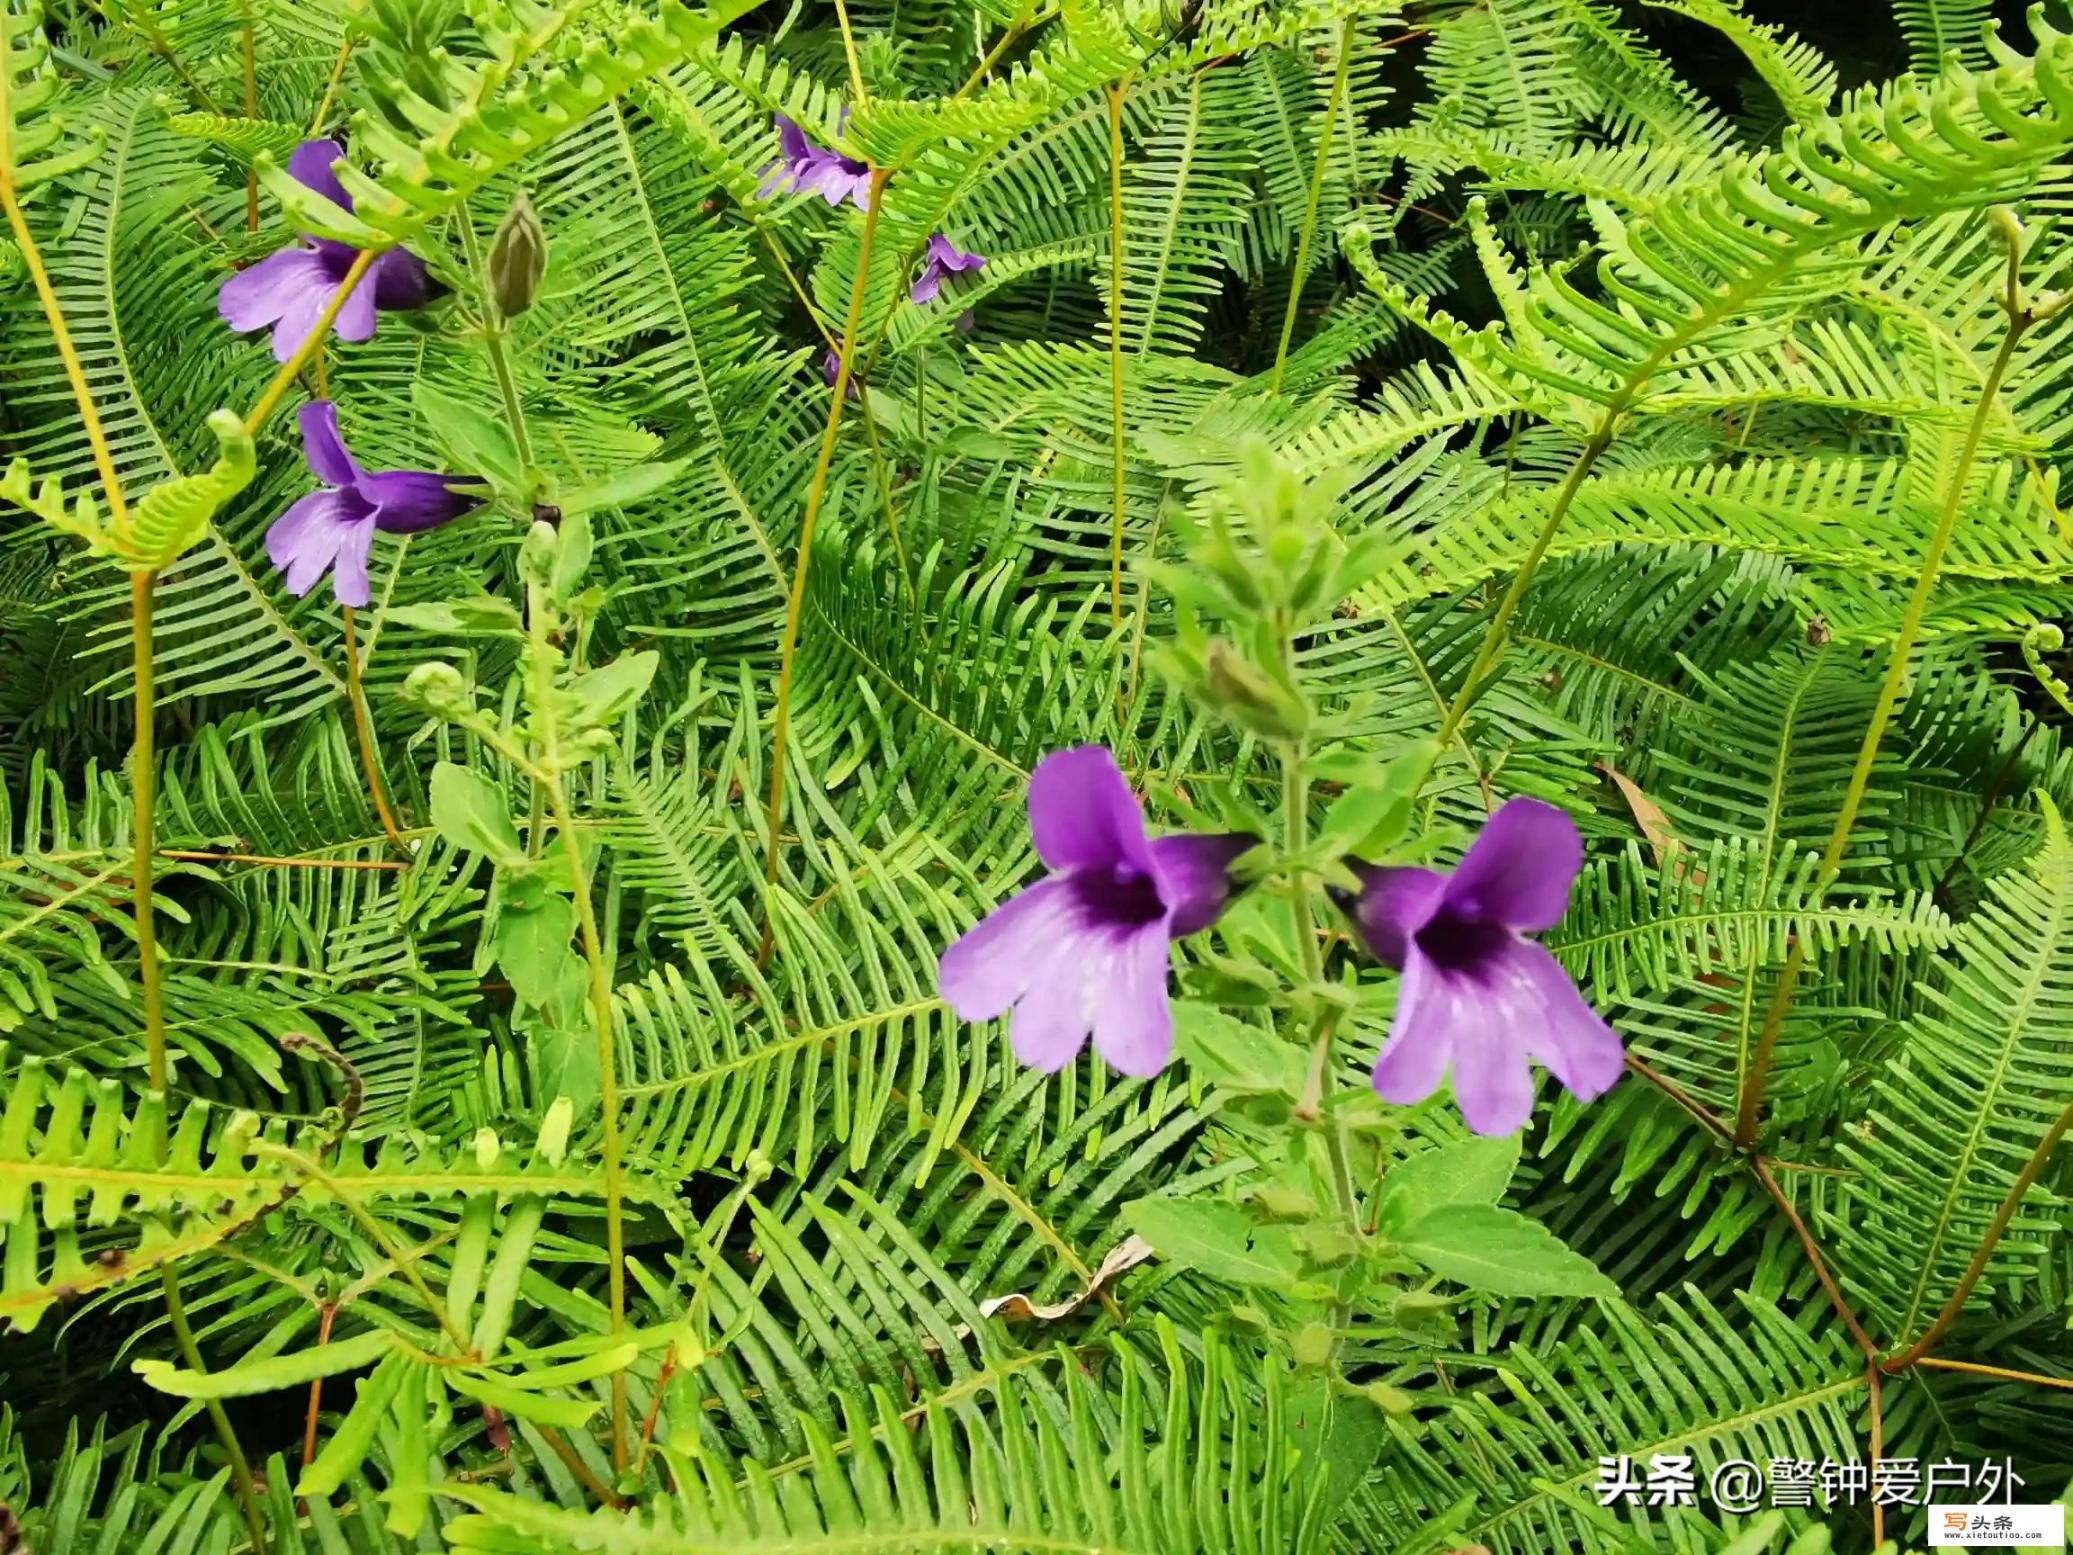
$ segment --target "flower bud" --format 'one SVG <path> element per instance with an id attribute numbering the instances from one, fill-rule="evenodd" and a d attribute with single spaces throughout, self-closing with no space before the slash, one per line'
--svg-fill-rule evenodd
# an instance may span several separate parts
<path id="1" fill-rule="evenodd" d="M 501 312 L 507 319 L 527 312 L 534 301 L 547 264 L 547 242 L 543 226 L 524 192 L 519 192 L 499 225 L 493 240 L 488 261 L 489 286 Z"/>
<path id="2" fill-rule="evenodd" d="M 521 549 L 521 573 L 528 583 L 547 588 L 552 578 L 559 549 L 558 534 L 554 525 L 536 519 L 531 525 Z"/>

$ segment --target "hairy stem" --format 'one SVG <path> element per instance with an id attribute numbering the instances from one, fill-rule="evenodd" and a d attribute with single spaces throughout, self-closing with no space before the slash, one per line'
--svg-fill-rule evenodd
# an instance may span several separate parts
<path id="1" fill-rule="evenodd" d="M 530 470 L 535 460 L 516 384 L 505 347 L 506 326 L 494 297 L 476 233 L 465 202 L 455 212 L 465 256 L 477 283 L 483 319 L 483 341 L 499 390 L 516 451 L 523 469 Z"/>
<path id="2" fill-rule="evenodd" d="M 359 756 L 371 799 L 384 834 L 399 852 L 409 852 L 387 799 L 362 680 L 362 672 L 355 631 L 354 607 L 341 605 L 348 692 Z"/>
<path id="3" fill-rule="evenodd" d="M 1981 389 L 1900 626 L 1866 731 L 1816 876 L 1813 896 L 1817 902 L 1838 876 L 1887 726 L 1898 704 L 1912 652 L 1945 553 L 1954 532 L 1966 485 L 2000 386 L 2030 317 L 2011 310 L 2009 327 Z M 1794 938 L 1772 995 L 1740 1089 L 1735 1141 L 1746 1150 L 1755 1140 L 1762 1101 L 1776 1047 L 1807 957 L 1804 936 Z"/>
<path id="4" fill-rule="evenodd" d="M 766 888 L 776 882 L 792 679 L 815 526 L 821 508 L 850 382 L 883 190 L 891 171 L 873 168 L 867 196 L 868 201 L 838 355 L 838 364 L 829 411 L 806 496 L 797 553 L 780 645 L 780 662 L 773 728 L 770 787 L 766 811 L 768 833 L 764 874 Z M 769 908 L 766 903 L 764 932 L 758 954 L 759 962 L 767 960 L 774 943 Z"/>
<path id="5" fill-rule="evenodd" d="M 1129 85 L 1127 76 L 1107 89 L 1110 175 L 1110 271 L 1108 292 L 1112 454 L 1112 506 L 1110 609 L 1112 626 L 1119 626 L 1122 618 L 1121 589 L 1125 512 L 1125 422 L 1122 329 L 1123 255 L 1123 159 L 1122 106 Z"/>
<path id="6" fill-rule="evenodd" d="M 608 1267 L 608 1301 L 612 1333 L 624 1332 L 626 1312 L 622 1171 L 615 1024 L 610 976 L 581 847 L 564 780 L 553 678 L 554 650 L 549 642 L 545 597 L 539 585 L 528 585 L 528 625 L 534 681 L 533 712 L 545 798 L 559 839 L 578 916 L 579 936 L 588 972 L 588 991 L 598 1051 L 602 1165 L 604 1174 Z M 621 1472 L 628 1463 L 626 1380 L 623 1371 L 615 1371 L 611 1383 L 613 1464 Z"/>
<path id="7" fill-rule="evenodd" d="M 228 1460 L 240 1507 L 255 1553 L 265 1555 L 268 1549 L 266 1529 L 256 1497 L 250 1463 L 220 1401 L 209 1398 L 204 1405 Z M 188 1369 L 200 1376 L 207 1372 L 190 1324 L 171 1264 L 161 1266 L 161 1282 L 168 1315 L 180 1355 Z"/>
<path id="8" fill-rule="evenodd" d="M 1334 71 L 1319 137 L 1303 222 L 1270 381 L 1270 391 L 1279 393 L 1304 282 L 1308 272 L 1323 185 L 1336 122 L 1341 112 L 1347 85 L 1350 59 L 1357 36 L 1357 17 L 1349 12 L 1342 25 Z"/>

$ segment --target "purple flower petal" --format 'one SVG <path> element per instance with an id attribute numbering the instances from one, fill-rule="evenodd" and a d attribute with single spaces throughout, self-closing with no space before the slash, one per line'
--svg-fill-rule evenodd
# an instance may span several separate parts
<path id="1" fill-rule="evenodd" d="M 349 500 L 337 491 L 319 490 L 296 501 L 269 526 L 264 543 L 270 561 L 278 569 L 291 573 L 298 559 L 307 554 L 314 558 L 315 572 L 307 572 L 300 588 L 289 582 L 290 591 L 300 596 L 312 586 L 336 549 L 330 532 L 350 514 Z"/>
<path id="2" fill-rule="evenodd" d="M 284 573 L 284 587 L 297 598 L 307 593 L 334 564 L 344 535 L 357 526 L 371 531 L 372 526 L 361 519 L 356 525 L 350 499 L 340 493 L 321 492 L 300 500 L 269 529 L 268 555 Z M 284 530 L 277 542 L 274 531 Z"/>
<path id="3" fill-rule="evenodd" d="M 316 327 L 337 288 L 333 283 L 326 281 L 296 294 L 274 324 L 270 341 L 271 351 L 276 361 L 284 364 L 292 360 Z"/>
<path id="4" fill-rule="evenodd" d="M 775 115 L 775 123 L 779 134 L 781 158 L 788 163 L 801 163 L 810 159 L 816 149 L 796 122 L 784 114 Z"/>
<path id="5" fill-rule="evenodd" d="M 1044 879 L 1004 903 L 943 952 L 939 965 L 939 992 L 961 1020 L 988 1020 L 1004 1013 L 1033 986 L 1036 975 L 1069 934 L 1076 916 L 1069 882 L 1061 878 Z"/>
<path id="6" fill-rule="evenodd" d="M 1455 1098 L 1464 1121 L 1473 1133 L 1498 1136 L 1515 1133 L 1524 1127 L 1531 1115 L 1535 1089 L 1526 1049 L 1515 1034 L 1494 1018 L 1492 1006 L 1457 992 L 1448 1014 L 1433 1018 L 1453 1021 L 1452 1075 Z"/>
<path id="7" fill-rule="evenodd" d="M 933 301 L 939 295 L 942 281 L 942 270 L 931 263 L 924 268 L 910 287 L 910 300 L 917 305 L 924 305 Z"/>
<path id="8" fill-rule="evenodd" d="M 1541 1019 L 1526 1032 L 1526 1047 L 1573 1095 L 1586 1102 L 1606 1092 L 1624 1074 L 1624 1050 L 1620 1036 L 1588 1005 L 1553 955 L 1540 945 L 1520 942 L 1511 959 L 1515 975 L 1532 984 L 1541 1006 Z"/>
<path id="9" fill-rule="evenodd" d="M 1169 938 L 1164 925 L 1151 922 L 1125 939 L 1105 967 L 1098 960 L 1089 964 L 1088 977 L 1099 979 L 1094 1003 L 1094 1046 L 1111 1067 L 1126 1075 L 1145 1079 L 1160 1073 L 1171 1053 L 1172 1019 L 1166 989 Z"/>
<path id="10" fill-rule="evenodd" d="M 328 285 L 328 277 L 316 254 L 299 246 L 278 251 L 226 279 L 219 290 L 219 313 L 234 332 L 244 333 L 271 325 L 300 303 L 310 291 Z"/>
<path id="11" fill-rule="evenodd" d="M 406 311 L 423 306 L 436 295 L 439 289 L 422 260 L 405 249 L 396 248 L 388 251 L 375 262 L 368 280 L 372 287 L 363 284 L 363 290 L 369 290 L 375 306 L 384 311 Z"/>
<path id="12" fill-rule="evenodd" d="M 1029 968 L 1042 976 L 1015 1006 L 1009 1029 L 1010 1047 L 1019 1062 L 1045 1073 L 1053 1073 L 1070 1063 L 1084 1046 L 1092 1022 L 1088 1006 L 1101 997 L 1101 991 L 1090 984 L 1088 964 L 1068 954 L 1062 942 L 1039 952 Z"/>
<path id="13" fill-rule="evenodd" d="M 1176 834 L 1152 839 L 1149 844 L 1153 877 L 1160 898 L 1169 915 L 1168 935 L 1175 938 L 1197 932 L 1215 921 L 1231 896 L 1229 865 L 1256 844 L 1257 839 L 1242 833 L 1217 835 Z"/>
<path id="14" fill-rule="evenodd" d="M 1373 1088 L 1386 1100 L 1403 1106 L 1426 1100 L 1438 1087 L 1452 1059 L 1452 1031 L 1429 1022 L 1423 1009 L 1434 992 L 1439 973 L 1423 955 L 1411 956 L 1398 989 L 1396 1009 L 1389 1034 L 1382 1045 L 1372 1071 Z"/>
<path id="15" fill-rule="evenodd" d="M 1055 752 L 1039 762 L 1030 779 L 1028 802 L 1033 841 L 1041 861 L 1053 871 L 1082 869 L 1109 872 L 1124 864 L 1141 876 L 1151 876 L 1154 866 L 1145 833 L 1142 809 L 1107 747 L 1090 745 Z"/>
<path id="16" fill-rule="evenodd" d="M 346 298 L 334 320 L 333 331 L 341 341 L 359 343 L 371 338 L 375 331 L 377 320 L 377 303 L 373 287 L 363 278 Z"/>
<path id="17" fill-rule="evenodd" d="M 388 533 L 416 533 L 442 525 L 479 505 L 475 498 L 454 492 L 448 485 L 452 477 L 432 472 L 414 471 L 388 471 L 364 475 L 357 483 L 358 494 L 371 505 L 376 527 Z"/>
<path id="18" fill-rule="evenodd" d="M 1351 912 L 1366 947 L 1380 962 L 1399 971 L 1405 968 L 1411 937 L 1429 921 L 1440 906 L 1447 886 L 1447 877 L 1433 870 L 1411 867 L 1385 868 L 1354 864 L 1353 869 L 1363 886 Z"/>
<path id="19" fill-rule="evenodd" d="M 340 604 L 357 608 L 365 606 L 371 597 L 371 590 L 368 565 L 375 528 L 374 522 L 364 520 L 339 526 L 337 547 L 333 570 L 333 594 Z"/>
<path id="20" fill-rule="evenodd" d="M 294 180 L 350 212 L 354 209 L 353 202 L 337 178 L 333 168 L 344 156 L 343 148 L 330 139 L 318 139 L 303 142 L 289 157 L 288 170 Z"/>
<path id="21" fill-rule="evenodd" d="M 1582 848 L 1574 823 L 1563 810 L 1536 800 L 1515 797 L 1493 814 L 1449 880 L 1444 903 L 1450 914 L 1526 932 L 1545 931 L 1559 922 L 1566 910 L 1572 884 L 1582 865 Z"/>
<path id="22" fill-rule="evenodd" d="M 362 472 L 343 442 L 338 429 L 336 405 L 330 400 L 317 400 L 304 405 L 298 414 L 307 465 L 320 481 L 333 488 L 350 486 L 359 478 Z"/>

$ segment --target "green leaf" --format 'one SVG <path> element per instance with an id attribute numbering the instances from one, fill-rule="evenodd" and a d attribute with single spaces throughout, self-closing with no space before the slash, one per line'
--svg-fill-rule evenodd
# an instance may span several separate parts
<path id="1" fill-rule="evenodd" d="M 527 1390 L 482 1375 L 456 1370 L 444 1379 L 455 1390 L 510 1415 L 557 1429 L 573 1429 L 583 1426 L 600 1407 L 596 1400 L 569 1399 Z"/>
<path id="2" fill-rule="evenodd" d="M 1618 1287 L 1585 1258 L 1561 1242 L 1540 1223 L 1515 1212 L 1490 1205 L 1456 1203 L 1421 1216 L 1398 1240 L 1399 1251 L 1442 1277 L 1475 1291 L 1508 1296 L 1619 1296 Z"/>
<path id="3" fill-rule="evenodd" d="M 387 1330 L 377 1329 L 323 1345 L 199 1374 L 157 1358 L 133 1361 L 132 1370 L 155 1390 L 183 1399 L 216 1399 L 248 1396 L 304 1385 L 314 1380 L 366 1367 L 397 1351 L 397 1338 Z"/>
<path id="4" fill-rule="evenodd" d="M 451 458 L 452 474 L 484 477 L 505 494 L 516 494 L 523 483 L 523 469 L 510 433 L 502 420 L 468 402 L 451 396 L 421 377 L 413 383 L 412 396 L 415 409 Z"/>
<path id="5" fill-rule="evenodd" d="M 1125 1216 L 1134 1231 L 1148 1241 L 1163 1260 L 1197 1270 L 1232 1285 L 1276 1288 L 1293 1293 L 1301 1289 L 1301 1265 L 1292 1234 L 1285 1227 L 1256 1225 L 1239 1206 L 1222 1200 L 1142 1198 L 1125 1205 Z"/>
<path id="6" fill-rule="evenodd" d="M 384 618 L 388 623 L 430 632 L 467 637 L 523 638 L 525 634 L 523 619 L 512 604 L 495 596 L 483 595 L 469 598 L 414 605 L 392 606 L 386 612 Z"/>
<path id="7" fill-rule="evenodd" d="M 1212 1005 L 1197 1001 L 1178 1001 L 1173 1007 L 1176 1047 L 1193 1074 L 1209 1084 L 1237 1092 L 1298 1095 L 1305 1080 L 1306 1055 L 1299 1049 L 1257 1026 L 1238 1020 Z"/>
<path id="8" fill-rule="evenodd" d="M 665 489 L 678 479 L 689 466 L 689 460 L 674 460 L 635 465 L 617 472 L 599 481 L 563 489 L 558 502 L 565 519 L 604 508 L 630 505 Z"/>
<path id="9" fill-rule="evenodd" d="M 571 944 L 576 922 L 576 910 L 568 897 L 542 892 L 524 907 L 507 900 L 498 915 L 494 939 L 496 959 L 522 1003 L 536 1007 L 547 1006 L 567 980 L 567 966 L 579 960 Z"/>
<path id="10" fill-rule="evenodd" d="M 1379 1230 L 1386 1235 L 1439 1208 L 1455 1205 L 1495 1205 L 1514 1175 L 1522 1148 L 1519 1134 L 1493 1137 L 1479 1136 L 1429 1150 L 1391 1166 L 1386 1174 Z"/>
<path id="11" fill-rule="evenodd" d="M 522 842 L 509 815 L 504 792 L 487 778 L 448 761 L 435 765 L 430 782 L 431 819 L 442 835 L 455 846 L 486 856 L 499 863 L 523 860 Z"/>
<path id="12" fill-rule="evenodd" d="M 651 650 L 622 655 L 611 662 L 577 677 L 568 690 L 577 703 L 579 723 L 593 727 L 612 723 L 645 692 L 659 666 L 659 655 Z"/>

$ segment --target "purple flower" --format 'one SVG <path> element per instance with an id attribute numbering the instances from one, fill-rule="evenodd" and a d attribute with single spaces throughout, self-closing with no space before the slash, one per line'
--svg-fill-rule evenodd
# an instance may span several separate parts
<path id="1" fill-rule="evenodd" d="M 840 351 L 831 346 L 824 354 L 822 366 L 825 383 L 832 387 L 840 374 Z M 859 385 L 861 381 L 861 363 L 853 363 L 850 378 L 845 391 L 845 398 L 852 400 L 859 398 Z"/>
<path id="2" fill-rule="evenodd" d="M 235 332 L 243 333 L 273 325 L 272 350 L 277 362 L 291 361 L 340 287 L 358 252 L 352 246 L 327 239 L 306 237 L 228 278 L 219 292 L 219 313 Z M 333 327 L 343 341 L 363 342 L 375 333 L 377 310 L 396 311 L 419 307 L 432 298 L 436 288 L 421 260 L 399 247 L 383 254 L 340 309 Z M 326 139 L 303 142 L 290 157 L 289 172 L 300 183 L 350 212 L 354 204 L 332 170 L 344 153 L 336 142 Z"/>
<path id="3" fill-rule="evenodd" d="M 1550 952 L 1523 937 L 1559 923 L 1583 857 L 1575 826 L 1563 810 L 1519 797 L 1496 811 L 1451 876 L 1423 868 L 1355 867 L 1363 883 L 1356 899 L 1342 900 L 1374 956 L 1402 973 L 1392 1028 L 1374 1063 L 1373 1086 L 1386 1101 L 1411 1104 L 1433 1094 L 1450 1067 L 1460 1111 L 1473 1132 L 1500 1135 L 1521 1129 L 1530 1114 L 1534 1095 L 1529 1059 L 1538 1059 L 1575 1095 L 1587 1101 L 1605 1092 L 1623 1072 L 1623 1052 L 1619 1036 L 1590 1008 Z"/>
<path id="4" fill-rule="evenodd" d="M 868 165 L 812 142 L 794 121 L 782 114 L 775 116 L 781 147 L 780 159 L 766 167 L 758 193 L 765 199 L 788 187 L 801 192 L 819 193 L 832 208 L 849 197 L 861 211 L 869 208 L 870 171 Z"/>
<path id="5" fill-rule="evenodd" d="M 910 298 L 917 305 L 931 303 L 938 295 L 947 275 L 980 270 L 987 261 L 977 253 L 960 251 L 942 233 L 934 233 L 927 240 L 924 266 L 910 288 Z"/>
<path id="6" fill-rule="evenodd" d="M 464 478 L 423 471 L 364 472 L 341 442 L 333 402 L 320 400 L 305 405 L 300 412 L 306 463 L 325 487 L 294 502 L 268 529 L 264 543 L 274 565 L 285 573 L 286 588 L 297 597 L 306 594 L 328 570 L 333 572 L 334 597 L 343 605 L 364 606 L 370 598 L 368 563 L 374 530 L 408 534 L 438 527 L 478 505 L 480 498 L 452 488 Z"/>
<path id="7" fill-rule="evenodd" d="M 1096 1049 L 1113 1068 L 1132 1076 L 1156 1075 L 1169 1056 L 1173 1027 L 1166 992 L 1169 941 L 1210 926 L 1232 893 L 1227 867 L 1256 840 L 1244 835 L 1177 835 L 1147 839 L 1142 810 L 1107 747 L 1085 746 L 1053 753 L 1038 764 L 1028 785 L 1032 839 L 1049 875 L 1003 904 L 943 953 L 938 974 L 941 994 L 962 1020 L 987 1020 L 1013 1010 L 1009 1040 L 1019 1060 L 1049 1073 L 1075 1058 L 1091 1030 Z"/>

